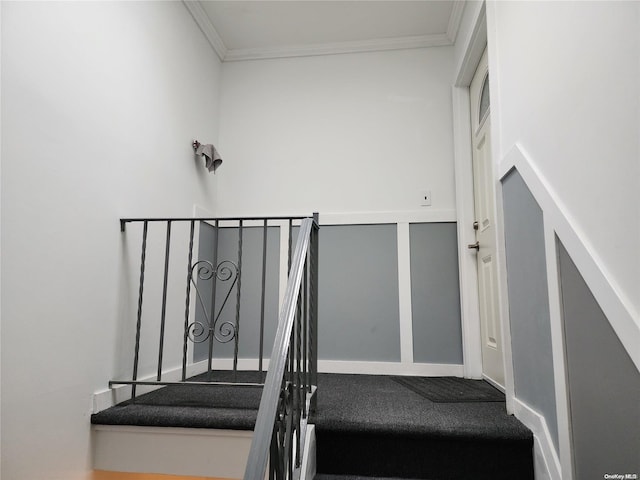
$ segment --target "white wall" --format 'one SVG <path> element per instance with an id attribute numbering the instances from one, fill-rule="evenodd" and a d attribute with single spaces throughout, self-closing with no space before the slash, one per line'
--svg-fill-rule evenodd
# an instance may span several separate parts
<path id="1" fill-rule="evenodd" d="M 455 208 L 452 142 L 450 81 L 452 73 L 452 47 L 227 63 L 223 64 L 221 108 L 220 147 L 225 163 L 218 176 L 217 213 L 225 215 L 238 214 L 336 213 L 420 210 L 419 195 L 421 190 L 432 190 L 432 211 Z"/>
<path id="2" fill-rule="evenodd" d="M 191 215 L 194 202 L 212 209 L 216 181 L 194 158 L 190 143 L 194 137 L 206 142 L 217 142 L 219 62 L 181 2 L 30 3 L 2 2 L 2 388 L 2 479 L 85 479 L 90 466 L 90 412 L 92 395 L 124 368 L 116 356 L 121 340 L 119 311 L 131 309 L 128 292 L 121 288 L 123 258 L 138 262 L 139 252 L 128 252 L 117 221 L 120 216 Z"/>
<path id="3" fill-rule="evenodd" d="M 640 190 L 640 36 L 640 5 L 636 2 L 496 2 L 487 14 L 494 42 L 488 42 L 492 81 L 492 111 L 499 150 L 496 156 L 500 161 L 516 141 L 520 144 L 558 195 L 583 237 L 634 309 L 636 318 L 640 309 L 640 205 L 637 195 Z"/>

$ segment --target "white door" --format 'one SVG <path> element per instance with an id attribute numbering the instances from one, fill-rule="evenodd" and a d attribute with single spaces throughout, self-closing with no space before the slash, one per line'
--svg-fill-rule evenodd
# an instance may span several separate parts
<path id="1" fill-rule="evenodd" d="M 494 179 L 492 174 L 490 108 L 487 51 L 485 50 L 472 81 L 470 88 L 472 127 L 474 189 L 476 244 L 468 246 L 476 251 L 477 258 L 482 347 L 483 374 L 495 383 L 504 386 L 504 369 L 502 349 L 501 328 L 498 304 L 496 252 L 494 207 L 495 197 Z"/>

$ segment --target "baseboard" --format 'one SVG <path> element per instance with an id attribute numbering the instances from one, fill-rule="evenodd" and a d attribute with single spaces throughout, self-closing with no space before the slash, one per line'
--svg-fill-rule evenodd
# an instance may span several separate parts
<path id="1" fill-rule="evenodd" d="M 535 480 L 562 480 L 560 461 L 549 432 L 546 420 L 543 416 L 528 406 L 517 398 L 514 398 L 514 414 L 521 422 L 531 430 L 534 436 L 534 454 Z"/>
<path id="2" fill-rule="evenodd" d="M 366 374 L 375 375 L 397 375 L 420 376 L 446 376 L 463 377 L 464 371 L 463 365 L 443 364 L 412 363 L 390 362 L 360 361 L 329 360 L 318 360 L 318 371 L 322 373 Z"/>
<path id="3" fill-rule="evenodd" d="M 489 383 L 495 388 L 506 394 L 506 391 L 504 386 L 498 383 L 483 373 L 482 378 L 483 380 Z"/>

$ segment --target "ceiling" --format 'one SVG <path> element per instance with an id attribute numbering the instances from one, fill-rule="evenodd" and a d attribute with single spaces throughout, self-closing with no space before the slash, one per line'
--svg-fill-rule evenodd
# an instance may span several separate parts
<path id="1" fill-rule="evenodd" d="M 252 1 L 184 0 L 185 4 L 220 58 L 225 61 L 369 51 L 449 45 L 454 43 L 465 2 L 456 0 L 441 1 L 421 0 L 300 0 L 276 1 L 268 0 Z"/>

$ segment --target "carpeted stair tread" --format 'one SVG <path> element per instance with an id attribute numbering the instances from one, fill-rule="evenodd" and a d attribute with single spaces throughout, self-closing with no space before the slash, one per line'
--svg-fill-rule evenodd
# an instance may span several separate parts
<path id="1" fill-rule="evenodd" d="M 229 408 L 176 407 L 131 404 L 124 406 L 117 406 L 99 413 L 92 416 L 92 424 L 141 426 L 221 429 L 242 430 L 254 430 L 258 410 L 237 409 Z"/>
<path id="2" fill-rule="evenodd" d="M 504 402 L 436 403 L 394 381 L 391 376 L 349 375 L 321 375 L 318 381 L 318 407 L 311 420 L 316 424 L 317 454 L 317 470 L 319 474 L 354 477 L 393 477 L 437 480 L 466 479 L 482 480 L 533 479 L 533 434 L 514 417 L 507 415 Z"/>
<path id="3" fill-rule="evenodd" d="M 506 414 L 504 403 L 496 402 L 452 403 L 435 403 L 393 381 L 390 376 L 320 374 L 318 382 L 318 408 L 312 418 L 317 430 L 329 430 L 347 433 L 376 433 L 388 435 L 442 436 L 446 437 L 471 438 L 479 437 L 496 440 L 531 440 L 532 433 L 514 417 Z"/>
<path id="4" fill-rule="evenodd" d="M 196 428 L 250 430 L 254 428 L 262 392 L 262 387 L 216 385 L 218 386 L 185 385 L 187 386 L 169 386 L 138 396 L 134 402 L 130 400 L 93 415 L 91 419 L 92 424 Z M 191 378 L 192 381 L 204 381 L 208 379 L 221 382 L 260 383 L 262 376 L 256 372 L 239 372 L 234 376 L 232 372 L 218 372 L 211 375 L 205 373 Z"/>

